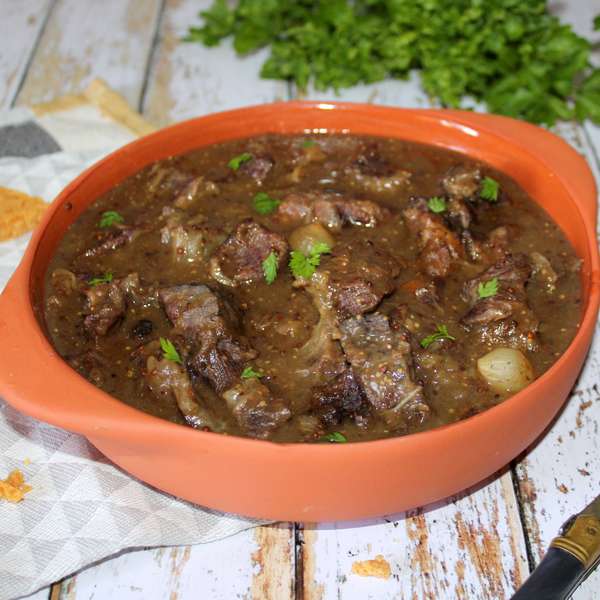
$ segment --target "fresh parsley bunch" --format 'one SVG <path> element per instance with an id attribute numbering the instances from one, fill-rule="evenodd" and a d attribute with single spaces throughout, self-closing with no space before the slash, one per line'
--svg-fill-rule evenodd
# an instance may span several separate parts
<path id="1" fill-rule="evenodd" d="M 388 77 L 406 78 L 411 69 L 420 69 L 424 90 L 444 106 L 458 107 L 465 96 L 484 102 L 492 112 L 550 125 L 561 119 L 591 119 L 600 124 L 600 69 L 593 69 L 589 62 L 590 44 L 549 13 L 547 0 L 243 0 L 230 8 L 225 0 L 215 0 L 211 8 L 201 14 L 205 25 L 190 28 L 186 39 L 211 46 L 232 35 L 237 54 L 245 54 L 269 45 L 272 52 L 262 67 L 261 77 L 294 81 L 302 91 L 312 82 L 316 89 L 339 89 L 362 83 L 371 83 Z M 600 20 L 597 16 L 595 26 L 600 29 Z"/>

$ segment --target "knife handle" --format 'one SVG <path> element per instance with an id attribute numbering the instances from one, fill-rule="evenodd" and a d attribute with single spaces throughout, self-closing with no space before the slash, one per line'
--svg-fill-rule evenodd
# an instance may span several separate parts
<path id="1" fill-rule="evenodd" d="M 553 539 L 547 552 L 542 560 L 521 588 L 517 591 L 511 600 L 566 600 L 580 583 L 587 577 L 600 561 L 600 518 L 594 513 L 586 512 L 589 506 L 584 511 L 569 518 L 562 528 L 559 536 Z"/>
<path id="2" fill-rule="evenodd" d="M 569 552 L 557 547 L 550 547 L 542 560 L 527 580 L 511 599 L 514 600 L 565 600 L 576 587 L 586 571 L 584 564 Z"/>

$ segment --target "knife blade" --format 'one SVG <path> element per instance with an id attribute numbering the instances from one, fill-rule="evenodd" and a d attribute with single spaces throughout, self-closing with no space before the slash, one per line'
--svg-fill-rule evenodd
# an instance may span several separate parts
<path id="1" fill-rule="evenodd" d="M 523 585 L 513 596 L 511 600 L 566 600 L 594 569 L 600 561 L 600 495 L 580 512 L 570 517 L 562 526 L 558 536 L 553 539 L 548 550 L 542 560 Z"/>

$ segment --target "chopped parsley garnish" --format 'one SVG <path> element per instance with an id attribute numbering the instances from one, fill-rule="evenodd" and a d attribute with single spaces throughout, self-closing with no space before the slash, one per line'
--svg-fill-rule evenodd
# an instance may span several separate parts
<path id="1" fill-rule="evenodd" d="M 301 91 L 311 86 L 317 90 L 338 90 L 360 84 L 370 84 L 389 78 L 405 79 L 414 68 L 419 71 L 422 90 L 444 107 L 469 107 L 474 100 L 486 103 L 488 111 L 550 125 L 561 119 L 591 119 L 600 123 L 600 70 L 590 61 L 593 44 L 576 33 L 573 28 L 551 10 L 557 3 L 541 0 L 520 1 L 514 0 L 339 0 L 327 2 L 314 0 L 300 2 L 245 0 L 214 0 L 200 13 L 203 23 L 190 26 L 185 40 L 214 46 L 231 36 L 235 52 L 242 57 L 263 48 L 266 59 L 260 68 L 260 77 L 294 82 Z M 580 0 L 579 4 L 592 5 L 592 0 Z M 600 27 L 598 16 L 594 26 Z"/>
<path id="2" fill-rule="evenodd" d="M 262 265 L 263 272 L 266 281 L 269 285 L 273 283 L 277 276 L 278 266 L 278 258 L 275 252 L 271 251 L 267 258 L 263 260 Z"/>
<path id="3" fill-rule="evenodd" d="M 321 441 L 325 441 L 335 443 L 346 443 L 347 439 L 342 433 L 338 432 L 333 432 L 325 435 L 321 437 Z"/>
<path id="4" fill-rule="evenodd" d="M 268 195 L 267 193 L 263 192 L 259 192 L 254 196 L 253 201 L 254 208 L 259 214 L 264 215 L 269 214 L 276 210 L 279 205 L 281 201 Z"/>
<path id="5" fill-rule="evenodd" d="M 117 224 L 123 223 L 124 219 L 118 212 L 114 211 L 106 211 L 102 213 L 99 225 L 102 228 L 107 228 Z"/>
<path id="6" fill-rule="evenodd" d="M 440 213 L 446 211 L 446 202 L 444 198 L 435 196 L 429 199 L 427 203 L 430 210 L 435 213 Z"/>
<path id="7" fill-rule="evenodd" d="M 103 275 L 102 276 L 93 278 L 88 281 L 89 286 L 95 286 L 101 284 L 108 283 L 112 282 L 113 278 L 113 274 L 110 272 L 108 272 Z"/>
<path id="8" fill-rule="evenodd" d="M 487 281 L 479 283 L 477 289 L 478 295 L 480 299 L 492 297 L 498 292 L 498 279 L 495 277 Z"/>
<path id="9" fill-rule="evenodd" d="M 160 345 L 165 359 L 175 362 L 182 365 L 182 360 L 178 352 L 173 344 L 169 339 L 160 337 Z"/>
<path id="10" fill-rule="evenodd" d="M 239 169 L 241 165 L 253 159 L 253 155 L 251 153 L 245 152 L 233 158 L 228 162 L 228 167 L 235 171 Z"/>
<path id="11" fill-rule="evenodd" d="M 489 177 L 484 177 L 481 188 L 480 195 L 482 198 L 491 202 L 496 202 L 498 198 L 499 190 L 499 183 L 493 179 Z"/>
<path id="12" fill-rule="evenodd" d="M 245 379 L 255 378 L 259 378 L 263 377 L 263 375 L 260 371 L 256 371 L 250 366 L 244 368 L 242 372 L 241 377 Z"/>
<path id="13" fill-rule="evenodd" d="M 312 246 L 311 250 L 308 256 L 299 251 L 292 251 L 289 266 L 292 272 L 295 277 L 301 277 L 306 279 L 310 278 L 315 271 L 316 267 L 320 264 L 320 259 L 322 254 L 327 254 L 331 252 L 331 248 L 324 242 L 318 242 Z"/>
<path id="14" fill-rule="evenodd" d="M 317 144 L 316 143 L 315 141 L 311 139 L 307 139 L 302 142 L 302 147 L 306 149 L 313 147 Z"/>
<path id="15" fill-rule="evenodd" d="M 420 341 L 420 345 L 424 348 L 428 348 L 433 342 L 446 339 L 451 340 L 457 339 L 449 333 L 446 325 L 437 325 L 436 331 L 428 336 L 424 338 Z"/>

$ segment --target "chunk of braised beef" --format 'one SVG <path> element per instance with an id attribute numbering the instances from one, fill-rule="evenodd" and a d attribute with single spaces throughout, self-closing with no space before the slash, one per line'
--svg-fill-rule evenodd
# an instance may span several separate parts
<path id="1" fill-rule="evenodd" d="M 426 199 L 421 198 L 413 198 L 403 213 L 409 231 L 416 236 L 420 249 L 419 259 L 425 272 L 432 277 L 445 277 L 451 269 L 452 264 L 463 257 L 464 251 L 457 235 L 447 227 L 442 217 L 429 211 Z"/>
<path id="2" fill-rule="evenodd" d="M 342 199 L 335 201 L 335 206 L 341 217 L 344 223 L 348 223 L 355 226 L 374 227 L 392 215 L 387 209 L 374 202 L 368 200 L 352 199 Z"/>
<path id="3" fill-rule="evenodd" d="M 447 203 L 447 211 L 448 219 L 454 228 L 461 230 L 466 230 L 470 227 L 472 219 L 471 209 L 463 199 L 456 197 L 450 197 Z"/>
<path id="4" fill-rule="evenodd" d="M 131 331 L 131 335 L 141 340 L 145 339 L 152 333 L 153 329 L 153 324 L 151 320 L 145 319 L 141 319 L 132 327 Z"/>
<path id="5" fill-rule="evenodd" d="M 145 189 L 152 195 L 163 191 L 173 195 L 180 193 L 193 179 L 193 175 L 182 171 L 172 164 L 156 163 L 150 168 L 148 176 L 148 182 Z"/>
<path id="6" fill-rule="evenodd" d="M 454 198 L 463 199 L 467 199 L 475 197 L 479 192 L 481 181 L 481 172 L 479 168 L 473 167 L 465 167 L 460 165 L 451 168 L 442 180 L 443 187 L 447 194 Z"/>
<path id="7" fill-rule="evenodd" d="M 211 274 L 215 280 L 224 285 L 233 286 L 243 283 L 250 283 L 264 280 L 263 262 L 271 253 L 275 254 L 279 268 L 284 264 L 288 250 L 288 245 L 285 239 L 277 233 L 271 231 L 251 220 L 245 220 L 238 225 L 234 231 L 216 250 L 210 260 L 210 266 Z"/>
<path id="8" fill-rule="evenodd" d="M 219 432 L 224 430 L 224 424 L 203 405 L 195 393 L 188 375 L 182 366 L 165 358 L 159 359 L 151 356 L 147 358 L 146 369 L 146 380 L 151 390 L 159 399 L 173 397 L 186 422 L 194 428 Z"/>
<path id="9" fill-rule="evenodd" d="M 347 368 L 334 379 L 323 386 L 319 386 L 314 389 L 311 401 L 311 412 L 318 417 L 326 428 L 332 427 L 340 423 L 346 418 L 354 419 L 358 416 L 363 418 L 369 416 L 369 404 L 362 388 L 351 369 Z"/>
<path id="10" fill-rule="evenodd" d="M 268 387 L 255 378 L 240 379 L 237 384 L 225 391 L 222 395 L 241 428 L 247 433 L 253 437 L 263 438 L 268 436 L 270 432 L 277 428 L 291 417 L 291 411 L 285 402 L 278 398 L 274 398 Z"/>
<path id="11" fill-rule="evenodd" d="M 375 313 L 366 316 L 349 318 L 340 323 L 342 348 L 363 391 L 374 412 L 380 417 L 393 429 L 405 428 L 408 422 L 419 424 L 427 417 L 430 410 L 425 400 L 422 386 L 414 381 L 412 373 L 412 358 L 409 332 L 402 328 L 392 329 L 387 316 L 379 313 Z"/>
<path id="12" fill-rule="evenodd" d="M 132 293 L 132 288 L 139 286 L 139 279 L 137 274 L 131 274 L 124 278 L 87 287 L 83 292 L 86 298 L 84 325 L 87 330 L 98 336 L 106 335 L 110 328 L 118 322 L 124 316 L 127 306 L 127 295 Z"/>
<path id="13" fill-rule="evenodd" d="M 528 305 L 525 287 L 531 276 L 532 270 L 530 263 L 524 255 L 507 255 L 476 277 L 465 283 L 463 290 L 463 297 L 472 306 L 460 322 L 469 329 L 476 329 L 482 340 L 490 345 L 506 344 L 532 351 L 538 349 L 537 335 L 539 321 Z M 493 280 L 497 281 L 497 292 L 490 297 L 480 297 L 480 287 Z"/>
<path id="14" fill-rule="evenodd" d="M 360 199 L 347 198 L 339 194 L 321 191 L 310 191 L 306 192 L 293 192 L 285 196 L 278 208 L 277 218 L 285 224 L 305 224 L 316 222 L 333 231 L 338 231 L 345 224 L 356 226 L 374 227 L 390 216 L 389 210 L 372 201 Z"/>
<path id="15" fill-rule="evenodd" d="M 395 287 L 395 279 L 400 271 L 400 266 L 397 260 L 386 251 L 369 241 L 360 240 L 350 243 L 341 243 L 335 246 L 330 256 L 324 262 L 320 270 L 328 273 L 333 303 L 339 315 L 343 317 L 362 314 L 375 309 L 384 297 L 392 292 Z"/>
<path id="16" fill-rule="evenodd" d="M 200 219 L 188 219 L 187 222 L 179 223 L 177 219 L 172 217 L 167 220 L 167 224 L 160 230 L 162 243 L 170 247 L 173 259 L 178 262 L 194 262 L 205 259 L 225 238 L 224 234 L 217 228 L 203 226 Z"/>
<path id="17" fill-rule="evenodd" d="M 489 265 L 503 258 L 509 251 L 509 243 L 511 238 L 515 238 L 518 234 L 517 226 L 513 224 L 497 227 L 489 232 L 485 237 L 466 230 L 461 231 L 461 240 L 467 256 L 471 262 L 481 263 L 485 265 Z"/>
<path id="18" fill-rule="evenodd" d="M 214 182 L 205 178 L 203 175 L 195 177 L 180 190 L 176 195 L 173 203 L 176 207 L 184 209 L 189 207 L 197 200 L 207 197 L 216 195 L 219 191 L 218 185 Z"/>
<path id="19" fill-rule="evenodd" d="M 256 351 L 251 348 L 241 331 L 239 317 L 227 301 L 205 285 L 181 285 L 159 290 L 159 296 L 165 308 L 166 313 L 178 332 L 183 335 L 187 343 L 186 354 L 189 358 L 188 362 L 197 373 L 207 379 L 219 394 L 232 385 L 239 376 L 245 362 L 256 357 Z"/>
<path id="20" fill-rule="evenodd" d="M 463 291 L 464 299 L 472 306 L 481 302 L 481 299 L 478 290 L 480 284 L 487 282 L 493 279 L 497 279 L 499 288 L 498 291 L 492 298 L 496 298 L 504 293 L 514 298 L 518 298 L 522 300 L 525 298 L 525 286 L 532 274 L 532 268 L 526 256 L 522 254 L 516 254 L 505 256 L 476 277 L 471 279 L 465 283 Z"/>
<path id="21" fill-rule="evenodd" d="M 319 321 L 312 330 L 310 337 L 296 352 L 296 356 L 304 366 L 300 374 L 312 381 L 317 380 L 329 381 L 345 369 L 345 361 L 338 342 L 340 335 L 337 316 L 333 305 L 332 290 L 329 281 L 329 274 L 318 269 L 308 281 L 304 280 L 296 283 L 305 289 L 312 299 L 319 314 Z"/>
<path id="22" fill-rule="evenodd" d="M 135 241 L 144 231 L 144 229 L 125 226 L 115 226 L 115 230 L 97 234 L 96 239 L 98 243 L 94 246 L 86 250 L 83 255 L 87 258 L 93 258 L 104 255 L 119 249 Z"/>
<path id="23" fill-rule="evenodd" d="M 254 155 L 251 159 L 241 164 L 238 171 L 250 177 L 260 184 L 264 181 L 274 165 L 274 161 L 269 155 Z"/>
<path id="24" fill-rule="evenodd" d="M 376 144 L 370 144 L 362 149 L 355 162 L 345 169 L 345 174 L 350 182 L 367 191 L 378 193 L 396 190 L 405 187 L 410 183 L 411 173 L 408 171 L 396 168 L 387 161 L 381 154 Z"/>
<path id="25" fill-rule="evenodd" d="M 317 222 L 331 230 L 338 231 L 342 225 L 342 220 L 333 200 L 340 197 L 339 195 L 321 191 L 291 192 L 284 197 L 278 208 L 277 215 L 278 220 L 288 225 L 297 224 L 308 224 L 313 222 Z"/>
<path id="26" fill-rule="evenodd" d="M 543 282 L 549 294 L 555 291 L 557 282 L 559 277 L 548 258 L 539 252 L 534 251 L 530 253 L 529 257 L 532 264 L 532 273 L 537 279 Z"/>

